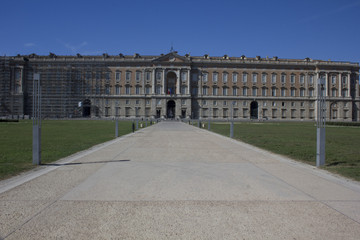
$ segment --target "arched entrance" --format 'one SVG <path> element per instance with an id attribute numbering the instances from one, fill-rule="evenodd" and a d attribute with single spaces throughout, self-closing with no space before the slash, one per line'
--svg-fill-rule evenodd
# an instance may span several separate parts
<path id="1" fill-rule="evenodd" d="M 91 101 L 88 99 L 87 99 L 83 101 L 82 104 L 82 116 L 85 117 L 90 117 L 91 113 Z"/>
<path id="2" fill-rule="evenodd" d="M 167 104 L 167 118 L 175 118 L 175 102 L 173 100 L 169 100 Z"/>
<path id="3" fill-rule="evenodd" d="M 173 95 L 171 94 L 176 94 L 176 85 L 177 77 L 175 73 L 173 72 L 169 72 L 166 77 L 166 94 Z"/>
<path id="4" fill-rule="evenodd" d="M 250 118 L 253 119 L 258 119 L 258 103 L 256 101 L 252 101 L 254 102 L 251 102 L 250 107 Z"/>

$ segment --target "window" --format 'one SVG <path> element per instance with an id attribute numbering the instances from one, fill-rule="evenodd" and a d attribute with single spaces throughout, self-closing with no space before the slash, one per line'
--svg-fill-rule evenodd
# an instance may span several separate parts
<path id="1" fill-rule="evenodd" d="M 195 87 L 193 88 L 192 89 L 192 95 L 197 95 L 198 93 L 198 89 L 199 88 Z"/>
<path id="2" fill-rule="evenodd" d="M 272 84 L 276 84 L 276 75 L 274 72 L 272 75 Z"/>
<path id="3" fill-rule="evenodd" d="M 105 94 L 109 95 L 110 93 L 110 87 L 111 86 L 107 85 L 105 87 Z"/>
<path id="4" fill-rule="evenodd" d="M 207 95 L 208 93 L 208 88 L 204 86 L 202 89 L 203 89 L 203 95 Z"/>
<path id="5" fill-rule="evenodd" d="M 227 96 L 228 94 L 228 88 L 224 87 L 223 90 L 223 96 Z"/>
<path id="6" fill-rule="evenodd" d="M 97 81 L 101 79 L 101 72 L 97 71 L 96 74 L 96 79 Z"/>
<path id="7" fill-rule="evenodd" d="M 205 105 L 207 105 L 207 101 L 205 100 L 203 100 L 202 103 L 203 107 Z"/>
<path id="8" fill-rule="evenodd" d="M 302 88 L 300 90 L 300 97 L 304 97 L 305 95 L 305 90 L 306 89 Z"/>
<path id="9" fill-rule="evenodd" d="M 292 97 L 295 97 L 296 91 L 296 89 L 295 88 L 291 88 L 290 93 Z"/>
<path id="10" fill-rule="evenodd" d="M 304 84 L 305 80 L 305 77 L 302 73 L 300 76 L 300 84 Z"/>
<path id="11" fill-rule="evenodd" d="M 140 94 L 140 91 L 141 87 L 140 86 L 136 86 L 135 90 L 135 94 L 138 94 L 136 95 Z"/>
<path id="12" fill-rule="evenodd" d="M 276 89 L 274 86 L 271 90 L 271 96 L 274 96 L 272 97 L 276 96 Z"/>
<path id="13" fill-rule="evenodd" d="M 313 75 L 309 75 L 309 83 L 310 85 L 314 84 L 314 76 Z"/>
<path id="14" fill-rule="evenodd" d="M 92 77 L 92 73 L 88 71 L 87 73 L 86 71 L 86 80 L 91 80 Z M 121 72 L 120 73 L 121 75 Z"/>
<path id="15" fill-rule="evenodd" d="M 233 73 L 232 76 L 232 82 L 235 83 L 237 82 L 238 74 L 237 73 Z"/>
<path id="16" fill-rule="evenodd" d="M 262 88 L 262 96 L 267 96 L 267 88 Z"/>
<path id="17" fill-rule="evenodd" d="M 247 73 L 243 73 L 242 78 L 243 83 L 246 83 L 247 81 Z"/>
<path id="18" fill-rule="evenodd" d="M 267 74 L 263 73 L 262 76 L 262 83 L 265 84 L 266 84 L 267 80 Z"/>
<path id="19" fill-rule="evenodd" d="M 127 106 L 128 105 L 130 104 L 130 100 L 126 100 L 125 102 Z"/>
<path id="20" fill-rule="evenodd" d="M 272 103 L 273 108 L 274 107 L 276 107 L 276 102 L 274 100 Z"/>
<path id="21" fill-rule="evenodd" d="M 219 73 L 215 72 L 213 74 L 213 82 L 217 82 L 218 80 L 218 74 Z"/>
<path id="22" fill-rule="evenodd" d="M 342 97 L 347 97 L 347 89 L 342 89 Z"/>
<path id="23" fill-rule="evenodd" d="M 140 100 L 136 100 L 135 104 L 138 105 L 140 104 Z"/>
<path id="24" fill-rule="evenodd" d="M 205 84 L 208 80 L 208 73 L 204 72 L 203 75 L 203 82 L 205 82 Z"/>
<path id="25" fill-rule="evenodd" d="M 186 81 L 187 79 L 187 73 L 185 72 L 181 72 L 181 81 Z"/>
<path id="26" fill-rule="evenodd" d="M 348 77 L 344 76 L 342 78 L 342 84 L 346 84 L 347 82 L 347 78 Z"/>
<path id="27" fill-rule="evenodd" d="M 272 118 L 277 118 L 277 109 L 272 109 Z"/>
<path id="28" fill-rule="evenodd" d="M 150 71 L 146 71 L 145 76 L 146 81 L 151 81 L 151 72 Z"/>
<path id="29" fill-rule="evenodd" d="M 156 80 L 160 81 L 162 77 L 162 72 L 158 71 L 157 73 L 156 71 Z"/>
<path id="30" fill-rule="evenodd" d="M 331 94 L 332 92 L 332 97 L 336 97 L 336 94 L 337 90 L 336 92 L 337 89 L 333 88 L 332 89 Z"/>
<path id="31" fill-rule="evenodd" d="M 281 83 L 284 84 L 286 83 L 286 76 L 287 75 L 283 74 L 281 76 Z"/>
<path id="32" fill-rule="evenodd" d="M 257 83 L 257 75 L 258 74 L 254 73 L 252 75 L 252 81 L 253 83 Z"/>
<path id="33" fill-rule="evenodd" d="M 247 96 L 247 88 L 243 88 L 243 96 Z"/>
<path id="34" fill-rule="evenodd" d="M 186 100 L 184 99 L 182 99 L 181 102 L 182 105 L 186 105 Z"/>
<path id="35" fill-rule="evenodd" d="M 237 88 L 235 86 L 233 89 L 233 96 L 237 96 Z"/>
<path id="36" fill-rule="evenodd" d="M 286 88 L 281 88 L 281 97 L 285 97 L 286 95 Z"/>
<path id="37" fill-rule="evenodd" d="M 246 105 L 247 107 L 247 102 L 245 100 L 243 103 L 244 108 Z"/>
<path id="38" fill-rule="evenodd" d="M 302 107 L 304 107 L 305 103 L 303 102 L 301 102 L 300 105 Z"/>
<path id="39" fill-rule="evenodd" d="M 218 87 L 213 87 L 213 96 L 217 96 L 218 94 Z"/>
<path id="40" fill-rule="evenodd" d="M 286 106 L 285 102 L 282 102 L 282 107 L 285 107 Z"/>
<path id="41" fill-rule="evenodd" d="M 120 82 L 121 78 L 121 72 L 119 71 L 118 70 L 115 74 L 115 78 L 116 82 Z"/>
<path id="42" fill-rule="evenodd" d="M 126 80 L 128 83 L 131 79 L 131 72 L 127 71 L 126 74 Z"/>
<path id="43" fill-rule="evenodd" d="M 295 76 L 293 73 L 290 77 L 290 80 L 291 84 L 295 84 Z"/>
<path id="44" fill-rule="evenodd" d="M 150 86 L 146 86 L 145 89 L 145 94 L 150 94 Z"/>
<path id="45" fill-rule="evenodd" d="M 314 89 L 311 88 L 307 91 L 309 91 L 309 97 L 313 97 L 314 95 Z"/>
<path id="46" fill-rule="evenodd" d="M 223 104 L 223 106 L 227 106 L 227 101 L 224 101 Z"/>
<path id="47" fill-rule="evenodd" d="M 161 94 L 161 91 L 162 87 L 158 85 L 156 87 L 156 94 Z"/>
<path id="48" fill-rule="evenodd" d="M 150 100 L 146 100 L 146 105 L 150 105 Z"/>
<path id="49" fill-rule="evenodd" d="M 235 101 L 233 101 L 232 104 L 233 106 L 237 106 L 237 102 Z"/>
<path id="50" fill-rule="evenodd" d="M 181 86 L 181 94 L 186 94 L 187 87 L 185 86 Z"/>
<path id="51" fill-rule="evenodd" d="M 140 82 L 141 78 L 141 73 L 142 72 L 138 71 L 136 73 L 136 82 Z"/>
<path id="52" fill-rule="evenodd" d="M 252 88 L 252 96 L 257 96 L 257 88 Z"/>
<path id="53" fill-rule="evenodd" d="M 130 95 L 130 86 L 126 86 L 125 89 L 125 93 L 126 95 Z"/>
<path id="54" fill-rule="evenodd" d="M 96 94 L 100 94 L 100 86 L 98 85 L 96 85 Z"/>
<path id="55" fill-rule="evenodd" d="M 228 73 L 224 72 L 223 75 L 223 83 L 227 83 L 228 81 Z"/>
<path id="56" fill-rule="evenodd" d="M 296 107 L 295 102 L 291 102 L 291 107 L 295 107 L 295 105 Z"/>
<path id="57" fill-rule="evenodd" d="M 192 73 L 192 81 L 198 81 L 198 74 L 196 73 Z"/>
<path id="58" fill-rule="evenodd" d="M 336 76 L 332 75 L 334 76 L 331 76 L 331 80 L 332 84 L 336 84 Z"/>
<path id="59" fill-rule="evenodd" d="M 213 102 L 213 106 L 217 106 L 217 101 L 215 99 Z"/>
<path id="60" fill-rule="evenodd" d="M 105 77 L 106 81 L 109 82 L 110 80 L 110 72 L 106 72 Z"/>
<path id="61" fill-rule="evenodd" d="M 157 99 L 156 101 L 156 105 L 159 105 L 157 106 L 161 105 L 161 99 Z"/>

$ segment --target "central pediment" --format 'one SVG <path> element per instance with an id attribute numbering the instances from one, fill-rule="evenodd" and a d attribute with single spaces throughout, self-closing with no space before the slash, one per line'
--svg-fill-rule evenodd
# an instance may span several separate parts
<path id="1" fill-rule="evenodd" d="M 167 54 L 159 57 L 153 60 L 153 62 L 170 63 L 188 63 L 191 61 L 185 57 L 181 56 L 175 52 L 171 52 Z"/>

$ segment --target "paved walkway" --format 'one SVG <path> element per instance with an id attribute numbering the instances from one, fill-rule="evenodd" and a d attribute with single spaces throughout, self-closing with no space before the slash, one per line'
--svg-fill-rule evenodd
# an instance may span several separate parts
<path id="1" fill-rule="evenodd" d="M 27 176 L 0 183 L 0 238 L 11 239 L 360 239 L 360 184 L 336 177 L 316 168 L 292 161 L 245 144 L 182 123 L 172 122 L 163 122 L 127 136 L 117 139 L 89 152 L 85 152 L 57 164 L 42 167 Z"/>

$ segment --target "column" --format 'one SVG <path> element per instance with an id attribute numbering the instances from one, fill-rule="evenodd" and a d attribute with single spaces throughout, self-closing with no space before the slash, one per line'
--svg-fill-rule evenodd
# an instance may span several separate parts
<path id="1" fill-rule="evenodd" d="M 347 96 L 350 97 L 351 97 L 351 90 L 350 92 L 351 88 L 350 90 L 351 87 L 350 82 L 351 78 L 350 80 L 351 75 L 349 71 L 347 74 Z"/>
<path id="2" fill-rule="evenodd" d="M 155 94 L 155 87 L 156 83 L 155 85 L 156 81 L 155 69 L 156 68 L 152 69 L 152 92 L 150 93 Z"/>
<path id="3" fill-rule="evenodd" d="M 141 94 L 144 95 L 145 93 L 145 67 L 142 72 L 142 87 Z"/>
<path id="4" fill-rule="evenodd" d="M 162 69 L 162 93 L 165 94 L 167 93 L 164 91 L 166 91 L 165 88 L 165 69 Z"/>
<path id="5" fill-rule="evenodd" d="M 327 71 L 325 74 L 325 97 L 328 97 L 329 88 L 328 90 L 329 86 L 329 74 Z"/>
<path id="6" fill-rule="evenodd" d="M 180 71 L 179 68 L 176 72 L 177 77 L 176 86 L 176 93 L 177 95 L 180 94 L 180 80 L 181 82 L 180 75 Z"/>
<path id="7" fill-rule="evenodd" d="M 342 75 L 340 72 L 338 78 L 339 78 L 338 81 L 338 96 L 341 97 L 342 87 L 342 81 L 341 77 L 342 79 Z"/>
<path id="8" fill-rule="evenodd" d="M 304 78 L 305 84 L 305 95 L 303 95 L 307 97 L 308 95 L 308 90 L 309 92 L 308 85 L 308 76 L 309 78 L 308 73 L 307 71 L 304 75 L 305 80 Z"/>
<path id="9" fill-rule="evenodd" d="M 190 94 L 190 69 L 188 69 L 187 72 L 187 89 L 186 94 Z"/>

